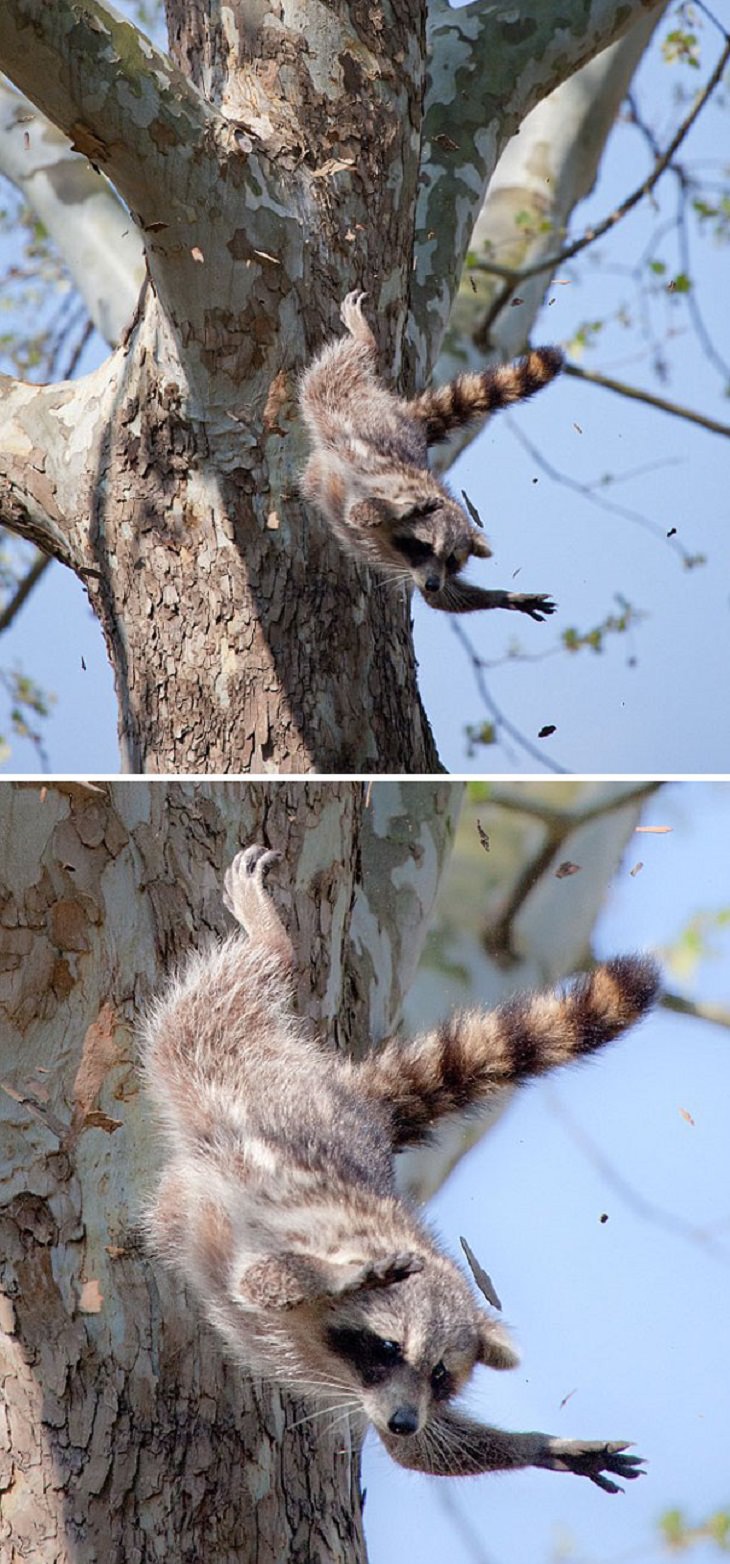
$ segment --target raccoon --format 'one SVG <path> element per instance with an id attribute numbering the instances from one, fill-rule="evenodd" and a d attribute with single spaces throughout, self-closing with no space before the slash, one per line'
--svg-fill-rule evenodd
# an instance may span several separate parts
<path id="1" fill-rule="evenodd" d="M 152 1007 L 144 1025 L 143 1058 L 147 1084 L 167 1133 L 168 1158 L 146 1221 L 151 1248 L 193 1288 L 204 1313 L 248 1370 L 331 1408 L 338 1405 L 371 1422 L 392 1457 L 404 1466 L 445 1476 L 531 1466 L 582 1474 L 610 1494 L 641 1472 L 641 1463 L 622 1441 L 573 1441 L 479 1425 L 453 1405 L 478 1363 L 502 1371 L 518 1361 L 502 1322 L 478 1301 L 467 1278 L 395 1189 L 393 1153 L 424 1138 L 441 1116 L 478 1103 L 502 1086 L 526 1080 L 603 1047 L 641 1017 L 654 1001 L 659 978 L 653 961 L 637 955 L 614 959 L 562 991 L 519 998 L 491 1012 L 469 1011 L 408 1042 L 393 1037 L 358 1063 L 320 1048 L 294 1010 L 295 952 L 265 883 L 280 854 L 257 844 L 238 854 L 225 876 L 224 900 L 249 937 L 237 934 L 194 957 Z"/>
<path id="2" fill-rule="evenodd" d="M 328 344 L 303 376 L 299 405 L 314 447 L 299 484 L 305 498 L 316 505 L 344 547 L 384 576 L 412 583 L 431 607 L 455 614 L 497 607 L 519 611 L 540 622 L 556 609 L 550 596 L 485 589 L 460 578 L 470 555 L 485 558 L 492 554 L 485 538 L 438 477 L 428 470 L 428 448 L 457 428 L 493 410 L 532 396 L 560 372 L 564 355 L 555 347 L 538 347 L 513 364 L 458 376 L 453 382 L 406 401 L 388 391 L 376 377 L 376 341 L 362 313 L 363 292 L 349 292 L 341 306 L 341 317 L 349 335 Z"/>

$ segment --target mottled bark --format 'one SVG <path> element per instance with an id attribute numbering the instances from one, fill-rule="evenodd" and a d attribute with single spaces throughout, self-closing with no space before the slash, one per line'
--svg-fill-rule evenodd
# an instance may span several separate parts
<path id="1" fill-rule="evenodd" d="M 202 939 L 229 926 L 220 897 L 220 871 L 241 844 L 261 836 L 285 850 L 288 864 L 278 895 L 298 951 L 300 1004 L 334 1044 L 362 1049 L 371 1025 L 390 1026 L 422 942 L 460 797 L 458 785 L 422 784 L 403 797 L 398 786 L 382 782 L 370 802 L 360 785 L 121 782 L 110 786 L 0 787 L 0 908 L 1 964 L 0 1173 L 0 1553 L 7 1564 L 33 1557 L 40 1564 L 202 1564 L 356 1564 L 363 1559 L 357 1450 L 344 1423 L 328 1431 L 326 1418 L 290 1426 L 312 1409 L 270 1393 L 230 1363 L 179 1288 L 141 1250 L 136 1223 L 159 1153 L 135 1069 L 134 1022 L 165 968 Z"/>
<path id="2" fill-rule="evenodd" d="M 150 280 L 128 339 L 100 374 L 79 385 L 63 417 L 47 392 L 25 407 L 19 447 L 12 389 L 0 457 L 0 515 L 11 526 L 76 568 L 88 583 L 116 671 L 124 765 L 137 770 L 430 772 L 439 764 L 418 695 L 407 600 L 343 556 L 315 514 L 306 514 L 296 491 L 304 452 L 295 414 L 300 369 L 337 325 L 337 302 L 356 283 L 367 288 L 388 372 L 408 391 L 425 376 L 440 342 L 469 234 L 500 149 L 530 106 L 634 20 L 636 8 L 610 0 L 562 0 L 559 18 L 544 4 L 433 9 L 427 40 L 425 4 L 394 0 L 376 7 L 352 0 L 324 8 L 314 0 L 217 7 L 169 0 L 171 60 L 96 0 L 8 0 L 0 12 L 0 62 L 15 82 L 115 186 L 143 240 Z"/>

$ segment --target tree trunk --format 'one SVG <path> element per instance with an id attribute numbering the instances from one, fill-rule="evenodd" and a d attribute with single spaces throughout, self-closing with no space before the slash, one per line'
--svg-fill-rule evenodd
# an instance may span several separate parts
<path id="1" fill-rule="evenodd" d="M 296 489 L 305 454 L 296 412 L 298 376 L 326 336 L 338 330 L 337 303 L 354 284 L 366 287 L 385 374 L 407 392 L 427 377 L 447 322 L 474 220 L 500 151 L 533 104 L 630 25 L 633 12 L 617 0 L 562 0 L 560 8 L 524 0 L 516 23 L 477 3 L 457 12 L 440 5 L 413 4 L 259 5 L 223 9 L 168 0 L 172 61 L 95 0 L 9 0 L 0 11 L 0 61 L 12 79 L 115 186 L 144 245 L 149 280 L 127 337 L 101 370 L 74 384 L 40 388 L 5 382 L 0 463 L 0 513 L 7 524 L 71 566 L 87 584 L 115 669 L 124 768 L 152 772 L 434 772 L 439 763 L 418 694 L 407 598 L 344 556 L 316 514 L 306 514 Z"/>
<path id="2" fill-rule="evenodd" d="M 387 1030 L 417 961 L 462 790 L 447 784 L 382 785 L 374 802 L 358 784 L 265 785 L 122 782 L 110 785 L 3 786 L 0 790 L 0 923 L 3 939 L 3 1041 L 0 1080 L 2 1199 L 0 1350 L 5 1401 L 0 1410 L 0 1551 L 7 1564 L 31 1557 L 40 1564 L 136 1564 L 174 1558 L 184 1564 L 278 1564 L 283 1559 L 309 1564 L 356 1564 L 364 1558 L 357 1450 L 342 1422 L 329 1432 L 322 1418 L 289 1426 L 312 1410 L 253 1383 L 229 1360 L 174 1281 L 146 1258 L 136 1223 L 158 1156 L 157 1139 L 139 1093 L 133 1032 L 138 1013 L 172 962 L 227 923 L 220 897 L 221 870 L 242 843 L 262 837 L 284 850 L 289 873 L 281 874 L 283 914 L 293 929 L 301 974 L 300 1004 L 333 1043 L 363 1049 L 374 1030 Z"/>

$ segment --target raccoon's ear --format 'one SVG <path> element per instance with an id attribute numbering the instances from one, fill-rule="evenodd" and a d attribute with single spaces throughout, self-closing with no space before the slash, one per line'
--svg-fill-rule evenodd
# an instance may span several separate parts
<path id="1" fill-rule="evenodd" d="M 489 545 L 485 536 L 481 533 L 475 531 L 471 536 L 471 540 L 470 551 L 472 555 L 477 557 L 488 558 L 492 557 L 492 550 Z"/>
<path id="2" fill-rule="evenodd" d="M 519 1363 L 519 1356 L 505 1328 L 498 1322 L 485 1315 L 480 1318 L 477 1361 L 491 1368 L 498 1370 L 511 1369 Z"/>

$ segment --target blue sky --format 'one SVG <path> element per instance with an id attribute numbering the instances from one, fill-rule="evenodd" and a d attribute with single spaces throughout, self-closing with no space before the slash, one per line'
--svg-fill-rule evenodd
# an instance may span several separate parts
<path id="1" fill-rule="evenodd" d="M 728 725 L 718 699 L 719 671 L 730 663 L 730 548 L 727 439 L 566 377 L 529 405 L 495 418 L 452 471 L 453 487 L 466 489 L 484 517 L 496 557 L 472 567 L 472 576 L 488 584 L 550 592 L 559 603 L 559 615 L 543 625 L 494 612 L 459 620 L 481 658 L 500 661 L 516 637 L 523 651 L 541 660 L 498 667 L 486 673 L 493 699 L 542 754 L 576 772 L 730 772 Z M 659 387 L 651 371 L 651 354 L 629 272 L 645 260 L 651 233 L 675 214 L 676 188 L 669 178 L 659 188 L 660 212 L 640 208 L 600 244 L 601 267 L 590 252 L 560 272 L 570 285 L 551 288 L 532 340 L 568 341 L 582 323 L 629 313 L 633 326 L 606 325 L 585 364 L 654 389 L 730 424 L 725 375 L 708 361 L 691 328 L 686 300 L 660 285 L 650 310 L 667 364 L 667 381 Z M 68 571 L 54 565 L 1 645 L 4 662 L 19 661 L 30 675 L 59 694 L 47 735 L 52 770 L 117 770 L 116 711 L 105 648 L 81 587 Z M 489 746 L 469 758 L 464 728 L 487 718 L 450 617 L 430 611 L 418 600 L 414 609 L 422 689 L 444 761 L 451 771 L 526 771 L 535 764 L 518 746 Z M 701 72 L 662 63 L 655 49 L 642 68 L 636 92 L 643 113 L 664 146 L 684 111 L 674 101 L 678 86 L 695 91 L 718 56 L 715 35 L 704 29 Z M 595 192 L 579 210 L 574 231 L 611 210 L 649 168 L 640 132 L 624 123 L 617 128 Z M 730 358 L 727 305 L 727 250 L 708 241 L 692 245 L 700 302 L 715 351 Z M 556 652 L 563 629 L 589 630 L 617 608 L 617 593 L 648 617 L 628 635 L 610 637 L 603 655 Z M 727 108 L 712 100 L 683 150 L 688 164 L 720 183 L 726 161 L 717 149 L 727 144 Z M 597 484 L 604 498 L 638 512 L 655 530 L 596 508 L 588 499 L 551 480 L 518 441 L 525 435 L 551 464 L 579 483 Z M 707 555 L 707 565 L 687 571 L 663 535 L 673 527 L 687 552 Z M 681 259 L 669 228 L 651 256 L 666 262 L 668 278 L 680 269 Z M 8 769 L 37 770 L 34 748 L 17 742 Z M 542 742 L 536 735 L 544 724 L 556 724 L 556 734 Z"/>
<path id="2" fill-rule="evenodd" d="M 693 1523 L 730 1504 L 728 1380 L 730 1353 L 730 1041 L 727 1029 L 661 1011 L 585 1069 L 565 1072 L 520 1093 L 490 1135 L 464 1159 L 433 1203 L 431 1214 L 453 1252 L 463 1231 L 492 1276 L 523 1357 L 519 1369 L 506 1375 L 478 1371 L 469 1404 L 476 1416 L 511 1429 L 540 1429 L 567 1437 L 630 1438 L 649 1462 L 646 1476 L 613 1499 L 577 1477 L 536 1471 L 453 1482 L 426 1478 L 396 1469 L 372 1434 L 368 1438 L 364 1479 L 371 1564 L 402 1564 L 405 1549 L 422 1564 L 508 1564 L 574 1560 L 587 1564 L 657 1564 L 668 1557 L 655 1543 L 658 1516 L 677 1505 Z M 730 783 L 670 784 L 645 807 L 643 822 L 670 825 L 672 834 L 634 838 L 608 891 L 594 941 L 598 955 L 669 946 L 696 912 L 730 908 Z M 713 935 L 715 957 L 703 961 L 686 982 L 669 970 L 669 986 L 704 1000 L 730 1004 L 730 930 Z M 698 1236 L 669 1230 L 629 1205 L 573 1138 L 576 1126 L 633 1192 Z M 718 1552 L 703 1542 L 688 1555 L 694 1564 L 710 1564 Z M 635 877 L 628 872 L 640 857 L 645 867 Z"/>

